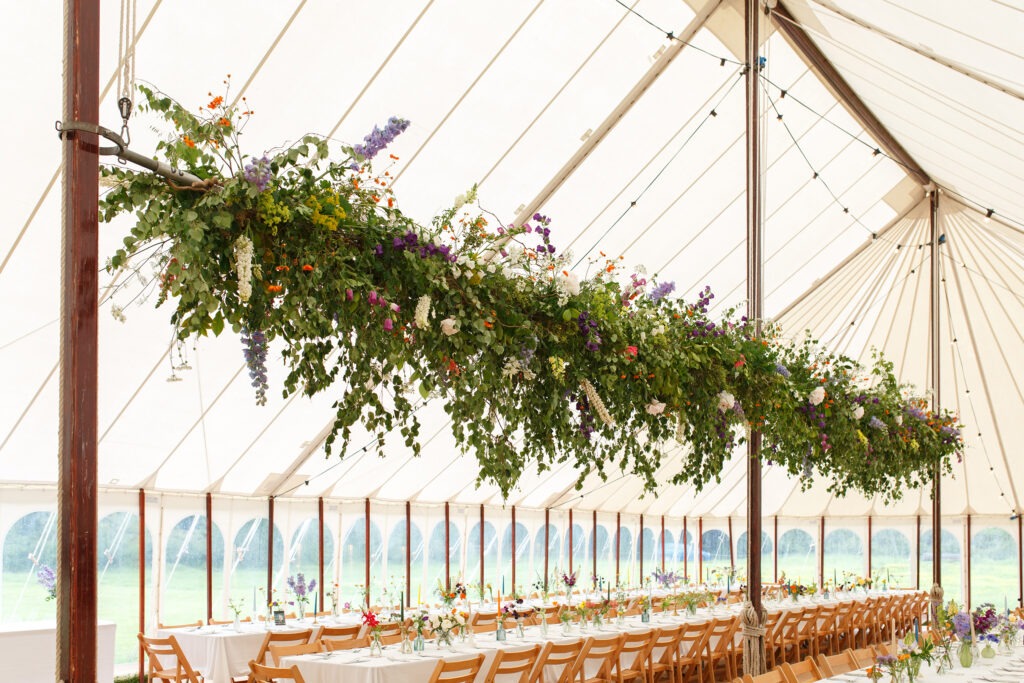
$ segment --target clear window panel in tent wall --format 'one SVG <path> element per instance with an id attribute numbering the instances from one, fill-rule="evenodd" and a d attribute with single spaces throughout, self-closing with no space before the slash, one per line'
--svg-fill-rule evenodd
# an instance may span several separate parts
<path id="1" fill-rule="evenodd" d="M 474 506 L 469 509 L 469 528 L 466 539 L 466 563 L 465 578 L 469 585 L 476 587 L 482 583 L 485 587 L 490 581 L 489 577 L 494 573 L 498 555 L 498 545 L 497 530 L 491 518 L 493 509 Z M 482 508 L 484 512 L 484 518 L 481 525 L 480 513 Z M 476 599 L 476 593 L 474 589 L 472 598 Z"/>
<path id="2" fill-rule="evenodd" d="M 314 608 L 321 610 L 327 608 L 319 604 L 319 564 L 320 548 L 318 506 L 316 499 L 305 497 L 292 499 L 275 499 L 275 525 L 285 535 L 285 552 L 281 566 L 274 578 L 274 585 L 278 590 L 288 592 L 288 601 L 294 601 L 290 581 L 297 587 L 303 584 L 310 594 L 307 609 L 311 612 Z M 334 550 L 334 540 L 331 521 L 327 517 L 325 509 L 324 532 L 324 560 L 325 564 L 324 581 L 330 580 L 327 565 Z M 325 602 L 328 591 L 325 586 Z"/>
<path id="3" fill-rule="evenodd" d="M 1000 612 L 1007 608 L 1012 609 L 1018 607 L 1019 587 L 1019 561 L 1017 541 L 1018 523 L 1005 516 L 997 517 L 971 516 L 971 573 L 970 580 L 972 605 L 976 606 L 985 603 L 992 603 Z"/>
<path id="4" fill-rule="evenodd" d="M 800 519 L 779 518 L 777 544 L 779 581 L 788 580 L 807 585 L 816 581 L 818 569 L 818 548 L 819 520 L 811 518 Z"/>
<path id="5" fill-rule="evenodd" d="M 736 571 L 739 576 L 745 579 L 748 577 L 747 565 L 748 547 L 748 531 L 746 527 L 746 521 L 734 519 L 733 524 L 734 533 L 738 533 L 734 547 Z M 761 580 L 762 584 L 774 582 L 774 544 L 768 529 L 768 519 L 762 523 L 761 546 L 760 550 L 761 556 Z"/>
<path id="6" fill-rule="evenodd" d="M 640 531 L 638 515 L 620 514 L 619 556 L 619 582 L 625 585 L 632 586 L 636 585 L 641 581 L 638 572 L 637 551 L 639 547 L 639 535 Z"/>
<path id="7" fill-rule="evenodd" d="M 522 525 L 526 531 L 521 536 L 517 530 L 516 543 L 517 547 L 516 562 L 516 591 L 518 595 L 528 595 L 532 590 L 532 586 L 543 572 L 544 544 L 544 511 L 516 507 L 516 514 L 517 523 Z"/>
<path id="8" fill-rule="evenodd" d="M 382 542 L 378 550 L 371 546 L 371 582 L 375 604 L 390 606 L 398 606 L 406 597 L 406 513 L 404 504 L 371 503 L 371 519 L 382 527 Z"/>
<path id="9" fill-rule="evenodd" d="M 4 490 L 4 505 L 0 506 L 0 541 L 2 545 L 2 563 L 0 567 L 0 619 L 6 623 L 54 619 L 56 608 L 54 602 L 46 600 L 47 590 L 37 581 L 37 574 L 45 568 L 54 569 L 56 565 L 57 517 L 53 492 L 37 492 Z"/>
<path id="10" fill-rule="evenodd" d="M 898 518 L 876 517 L 872 519 L 871 550 L 871 573 L 885 577 L 891 587 L 915 587 L 916 549 L 914 541 L 916 520 L 912 518 Z"/>
<path id="11" fill-rule="evenodd" d="M 207 531 L 206 502 L 204 497 L 160 494 L 155 518 L 147 514 L 147 521 L 152 518 L 159 535 L 157 566 L 160 587 L 158 615 L 158 623 L 168 625 L 184 624 L 206 619 L 206 597 Z M 225 561 L 225 536 L 227 519 L 216 514 L 220 506 L 213 504 L 214 513 L 210 521 L 211 559 L 215 574 L 222 577 Z M 261 560 L 255 559 L 261 569 L 259 587 L 266 584 L 266 554 Z"/>
<path id="12" fill-rule="evenodd" d="M 560 573 L 568 569 L 570 550 L 570 533 L 568 525 L 569 518 L 568 509 L 550 509 L 550 522 L 557 534 L 559 541 L 557 548 L 557 552 L 549 555 L 549 573 L 548 577 L 549 585 L 551 584 L 551 576 L 557 572 Z M 574 556 L 574 563 L 579 561 Z"/>
<path id="13" fill-rule="evenodd" d="M 215 522 L 222 518 L 227 520 L 219 525 L 224 533 L 227 595 L 228 599 L 245 597 L 248 604 L 255 590 L 261 613 L 265 613 L 267 602 L 275 600 L 284 600 L 284 583 L 280 576 L 285 563 L 284 536 L 276 519 L 272 531 L 272 547 L 268 502 L 264 500 L 213 499 L 213 517 Z M 271 546 L 273 550 L 272 576 L 274 582 L 267 595 L 267 575 Z"/>
<path id="14" fill-rule="evenodd" d="M 596 539 L 591 539 L 592 556 L 596 557 L 596 577 L 593 576 L 592 568 L 588 567 L 587 571 L 583 574 L 579 583 L 583 588 L 590 588 L 595 582 L 595 577 L 614 584 L 616 566 L 615 562 L 616 520 L 616 515 L 598 512 L 597 516 Z"/>
<path id="15" fill-rule="evenodd" d="M 137 492 L 103 492 L 99 497 L 97 546 L 98 566 L 97 582 L 98 586 L 97 598 L 98 618 L 115 622 L 117 626 L 115 633 L 115 665 L 136 661 L 138 654 L 138 642 L 135 636 L 139 629 L 138 612 L 139 588 L 139 497 Z M 145 531 L 145 559 L 147 566 L 151 563 L 153 550 L 152 537 L 147 527 Z M 146 580 L 147 594 L 152 583 L 152 576 L 147 573 Z"/>
<path id="16" fill-rule="evenodd" d="M 638 582 L 645 577 L 650 577 L 653 571 L 661 568 L 661 541 L 660 518 L 649 519 L 645 517 L 642 535 L 642 550 L 639 544 L 636 550 L 638 565 Z M 643 558 L 643 572 L 639 568 L 639 560 L 642 554 Z"/>
<path id="17" fill-rule="evenodd" d="M 866 560 L 866 543 L 867 523 L 866 518 L 826 518 L 825 522 L 823 580 L 842 582 L 844 576 L 865 578 L 867 573 Z"/>
<path id="18" fill-rule="evenodd" d="M 723 577 L 728 574 L 732 567 L 731 542 L 728 531 L 728 521 L 724 519 L 712 519 L 704 518 L 700 548 L 703 573 L 703 579 L 708 582 L 717 583 L 718 579 L 725 580 Z"/>
<path id="19" fill-rule="evenodd" d="M 492 591 L 496 599 L 500 590 L 502 596 L 507 595 L 507 589 L 511 586 L 512 576 L 512 561 L 513 551 L 511 523 L 511 508 L 506 507 L 493 510 L 488 509 L 486 516 L 494 521 L 498 540 L 498 552 L 497 565 L 494 570 L 488 569 L 489 581 L 493 583 L 489 595 Z M 525 527 L 520 532 L 525 532 Z"/>
<path id="20" fill-rule="evenodd" d="M 964 522 L 963 518 L 943 519 L 942 532 L 940 537 L 941 567 L 941 582 L 944 593 L 944 599 L 961 601 L 964 597 L 962 586 L 966 569 L 963 554 Z M 933 560 L 934 554 L 932 528 L 923 528 L 927 520 L 923 520 L 920 547 L 920 587 L 925 590 L 930 590 L 933 582 Z"/>
<path id="21" fill-rule="evenodd" d="M 366 583 L 366 553 L 367 547 L 365 505 L 365 501 L 339 503 L 338 508 L 338 527 L 340 531 L 340 548 L 338 576 L 339 590 L 339 601 L 343 607 L 347 604 L 353 608 L 363 605 L 361 596 Z M 380 544 L 380 530 L 371 520 L 370 535 L 372 548 L 374 536 Z"/>

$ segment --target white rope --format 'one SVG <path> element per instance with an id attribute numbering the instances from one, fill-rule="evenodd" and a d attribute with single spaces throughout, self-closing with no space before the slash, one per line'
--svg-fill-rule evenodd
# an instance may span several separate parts
<path id="1" fill-rule="evenodd" d="M 104 552 L 107 561 L 101 573 L 97 583 L 101 582 L 118 551 L 123 540 L 129 522 L 132 518 L 132 514 L 124 513 L 121 523 L 109 547 Z"/>
<path id="2" fill-rule="evenodd" d="M 166 579 L 166 583 L 169 584 L 178 565 L 190 542 L 196 528 L 200 515 L 197 514 L 192 516 L 192 523 L 178 550 L 174 563 Z"/>

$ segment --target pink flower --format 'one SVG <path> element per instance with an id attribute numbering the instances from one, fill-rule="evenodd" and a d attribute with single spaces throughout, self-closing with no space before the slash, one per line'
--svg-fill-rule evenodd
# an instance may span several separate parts
<path id="1" fill-rule="evenodd" d="M 377 299 L 378 299 L 376 291 L 371 291 L 368 296 L 368 302 L 372 305 L 377 303 Z"/>
<path id="2" fill-rule="evenodd" d="M 391 303 L 390 306 L 391 310 L 397 313 L 398 312 L 400 311 L 400 306 L 395 303 Z"/>
<path id="3" fill-rule="evenodd" d="M 387 318 L 388 319 L 385 319 L 383 323 L 383 327 L 385 331 L 392 331 L 393 327 L 393 323 L 391 319 Z"/>
<path id="4" fill-rule="evenodd" d="M 353 290 L 349 288 L 350 289 L 346 289 L 346 300 L 351 301 L 352 301 L 354 297 Z"/>
<path id="5" fill-rule="evenodd" d="M 744 365 L 745 365 L 745 358 L 742 353 L 741 356 L 740 360 L 736 361 L 734 365 L 734 368 L 738 368 Z"/>
<path id="6" fill-rule="evenodd" d="M 635 358 L 639 349 L 635 346 L 627 346 L 625 352 L 629 356 Z"/>

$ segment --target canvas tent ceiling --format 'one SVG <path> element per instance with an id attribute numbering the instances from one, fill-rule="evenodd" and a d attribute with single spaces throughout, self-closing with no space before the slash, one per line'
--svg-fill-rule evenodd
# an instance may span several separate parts
<path id="1" fill-rule="evenodd" d="M 402 209 L 424 222 L 476 181 L 482 206 L 508 222 L 552 181 L 612 114 L 625 113 L 542 206 L 554 221 L 555 243 L 580 255 L 615 254 L 677 283 L 683 297 L 711 284 L 718 312 L 742 302 L 744 289 L 743 92 L 736 56 L 742 45 L 739 2 L 627 1 L 648 23 L 612 0 L 545 0 L 513 3 L 393 2 L 384 17 L 374 3 L 166 3 L 140 2 L 139 75 L 190 106 L 200 106 L 231 72 L 232 95 L 243 94 L 256 113 L 243 138 L 248 152 L 262 153 L 310 130 L 351 142 L 392 113 L 412 119 L 412 127 L 394 144 L 396 189 Z M 988 0 L 966 21 L 953 2 L 902 10 L 890 1 L 844 2 L 837 9 L 862 16 L 869 29 L 835 13 L 831 3 L 797 0 L 786 5 L 894 134 L 946 190 L 942 202 L 949 280 L 943 394 L 963 414 L 970 436 L 965 460 L 945 487 L 947 512 L 1005 513 L 1015 506 L 1024 473 L 1011 466 L 1023 399 L 1019 387 L 1022 232 L 1023 206 L 1014 188 L 1024 176 L 1024 104 L 1013 94 L 1022 57 L 1011 39 L 1024 29 L 1024 11 Z M 230 334 L 180 350 L 171 343 L 167 309 L 152 310 L 152 301 L 129 306 L 124 325 L 107 314 L 115 284 L 103 275 L 100 338 L 100 482 L 102 486 L 184 491 L 501 504 L 501 495 L 491 486 L 476 487 L 473 456 L 458 454 L 440 405 L 420 410 L 429 439 L 418 459 L 392 438 L 383 460 L 359 448 L 372 440 L 361 433 L 344 459 L 323 460 L 322 442 L 332 417 L 331 396 L 280 398 L 281 365 L 271 362 L 272 395 L 266 407 L 254 406 L 238 343 Z M 778 33 L 765 43 L 767 89 L 765 310 L 794 334 L 805 328 L 856 357 L 877 345 L 896 361 L 905 380 L 927 385 L 927 262 L 922 268 L 923 193 L 898 164 L 888 159 Z M 55 184 L 59 145 L 45 145 L 43 111 L 59 112 L 60 8 L 41 5 L 4 27 L 0 48 L 8 62 L 31 61 L 5 77 L 7 130 L 33 133 L 12 136 L 0 190 L 8 221 L 0 237 L 0 319 L 6 321 L 0 341 L 0 480 L 5 486 L 56 481 L 60 199 Z M 579 498 L 571 466 L 527 474 L 507 502 L 525 506 L 562 506 L 654 514 L 725 516 L 744 512 L 744 460 L 730 462 L 720 484 L 700 493 L 678 486 L 645 497 L 633 478 L 587 479 Z M 806 492 L 779 470 L 767 468 L 765 515 L 915 514 L 928 508 L 927 494 L 915 494 L 891 510 L 866 501 L 832 499 L 820 484 Z M 896 32 L 912 43 L 942 48 L 949 58 L 1005 86 L 993 88 L 883 37 L 879 30 Z M 105 4 L 103 77 L 115 73 L 116 6 Z M 133 148 L 152 150 L 159 135 L 152 120 L 138 115 L 132 122 Z M 672 44 L 653 26 L 695 30 L 693 41 L 667 64 Z M 101 253 L 112 254 L 129 222 L 102 227 Z M 634 103 L 627 95 L 655 67 L 661 72 Z M 115 93 L 107 92 L 101 108 L 105 124 L 116 121 Z M 983 222 L 977 208 L 996 208 L 996 221 Z M 679 468 L 676 451 L 664 465 L 666 477 Z M 112 301 L 124 305 L 135 293 L 117 290 Z M 168 58 L 167 45 L 189 45 Z M 184 355 L 192 369 L 173 371 Z"/>

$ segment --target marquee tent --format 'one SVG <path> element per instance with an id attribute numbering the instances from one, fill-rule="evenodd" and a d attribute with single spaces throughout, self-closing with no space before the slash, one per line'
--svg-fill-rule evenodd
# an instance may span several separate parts
<path id="1" fill-rule="evenodd" d="M 743 304 L 745 295 L 743 5 L 735 0 L 525 0 L 500 3 L 405 0 L 388 3 L 210 3 L 143 0 L 137 4 L 136 78 L 195 108 L 225 91 L 255 111 L 242 139 L 247 152 L 259 155 L 311 131 L 352 142 L 394 113 L 413 122 L 392 146 L 394 187 L 402 210 L 424 222 L 477 182 L 481 207 L 507 224 L 541 211 L 552 218 L 553 242 L 575 252 L 581 277 L 606 253 L 676 283 L 683 298 L 712 286 L 716 313 Z M 1024 5 L 1014 1 L 938 2 L 787 0 L 764 17 L 765 311 L 792 337 L 809 330 L 830 348 L 866 360 L 880 348 L 907 383 L 929 387 L 929 192 L 937 192 L 941 233 L 940 397 L 966 424 L 965 456 L 943 483 L 943 551 L 946 594 L 979 600 L 1022 599 L 1020 517 L 1024 469 L 1015 447 L 1023 441 L 1024 292 L 1024 84 L 1021 80 Z M 635 576 L 662 562 L 692 574 L 742 562 L 745 552 L 745 459 L 733 458 L 718 483 L 699 491 L 677 485 L 646 494 L 633 476 L 579 477 L 570 465 L 528 473 L 506 500 L 492 485 L 477 486 L 474 455 L 459 453 L 440 404 L 421 408 L 425 444 L 417 458 L 396 438 L 385 441 L 382 457 L 369 433 L 356 436 L 348 453 L 325 458 L 323 444 L 334 418 L 331 395 L 282 397 L 280 349 L 271 348 L 269 401 L 256 406 L 235 336 L 175 344 L 166 308 L 155 309 L 146 289 L 101 273 L 99 443 L 101 610 L 120 624 L 119 661 L 134 662 L 138 615 L 115 604 L 138 591 L 139 528 L 145 532 L 146 620 L 192 619 L 205 610 L 207 527 L 211 537 L 212 611 L 223 616 L 228 596 L 274 583 L 326 556 L 326 572 L 352 597 L 359 582 L 430 587 L 442 571 L 529 584 L 546 563 Z M 59 378 L 60 147 L 47 131 L 60 109 L 61 10 L 52 3 L 32 7 L 4 26 L 0 49 L 11 68 L 3 79 L 8 152 L 0 192 L 7 220 L 0 237 L 0 545 L 0 621 L 20 621 L 46 614 L 31 572 L 39 563 L 53 563 Z M 907 584 L 930 585 L 930 491 L 909 491 L 898 504 L 831 495 L 821 477 L 808 489 L 776 467 L 764 471 L 765 574 L 890 571 Z M 101 121 L 116 129 L 118 5 L 104 4 Z M 794 28 L 810 41 L 875 119 L 872 125 L 792 36 Z M 148 154 L 162 135 L 155 118 L 139 112 L 130 119 L 131 147 Z M 131 225 L 123 218 L 101 227 L 100 254 L 111 255 Z M 681 443 L 662 469 L 666 478 L 679 469 Z M 323 548 L 315 530 L 326 519 Z"/>

